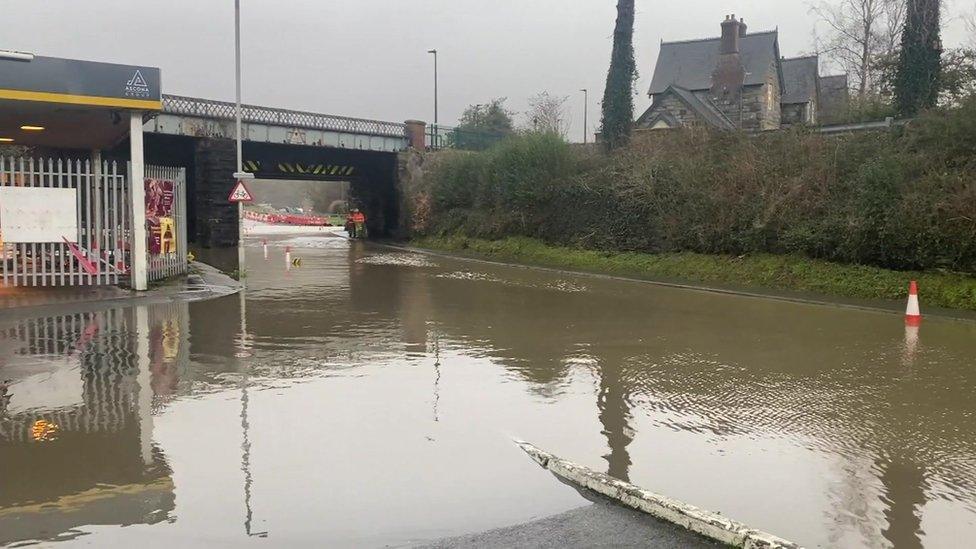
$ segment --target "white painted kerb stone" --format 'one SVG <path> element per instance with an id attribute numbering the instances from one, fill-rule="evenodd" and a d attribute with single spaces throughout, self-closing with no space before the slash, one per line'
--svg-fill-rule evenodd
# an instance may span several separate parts
<path id="1" fill-rule="evenodd" d="M 646 490 L 547 453 L 526 442 L 516 440 L 517 444 L 534 460 L 561 478 L 594 491 L 628 506 L 728 545 L 745 549 L 802 549 L 797 544 L 740 523 L 722 516 Z"/>

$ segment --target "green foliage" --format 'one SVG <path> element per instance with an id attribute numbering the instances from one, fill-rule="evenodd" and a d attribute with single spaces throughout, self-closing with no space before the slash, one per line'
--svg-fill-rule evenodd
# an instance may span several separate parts
<path id="1" fill-rule="evenodd" d="M 942 60 L 942 70 L 940 78 L 940 103 L 946 106 L 955 106 L 960 104 L 968 97 L 976 96 L 976 49 L 970 48 L 958 48 L 945 51 Z"/>
<path id="2" fill-rule="evenodd" d="M 751 254 L 760 253 L 796 255 L 842 263 L 870 265 L 891 269 L 943 269 L 976 274 L 976 181 L 971 174 L 976 172 L 976 98 L 970 98 L 954 109 L 932 109 L 902 129 L 827 137 L 804 128 L 755 136 L 690 129 L 646 134 L 609 154 L 566 144 L 556 136 L 533 134 L 511 138 L 484 153 L 450 153 L 443 157 L 425 176 L 430 205 L 424 223 L 413 224 L 418 234 L 434 235 L 459 234 L 480 238 L 519 236 L 539 238 L 550 244 L 603 251 L 655 253 Z"/>
<path id="3" fill-rule="evenodd" d="M 861 97 L 855 96 L 851 97 L 847 105 L 846 111 L 841 118 L 842 123 L 852 123 L 882 121 L 889 117 L 894 117 L 898 114 L 890 98 L 882 95 L 868 94 Z"/>
<path id="4" fill-rule="evenodd" d="M 634 55 L 633 34 L 635 11 L 634 0 L 618 0 L 616 25 L 615 25 L 611 63 L 608 73 L 602 108 L 602 135 L 604 143 L 611 149 L 621 146 L 628 141 L 634 121 L 633 88 L 637 73 Z"/>
<path id="5" fill-rule="evenodd" d="M 546 202 L 546 197 L 556 182 L 572 176 L 580 162 L 572 153 L 568 144 L 554 134 L 532 133 L 504 141 L 482 153 L 452 153 L 433 168 L 430 177 L 433 183 L 430 190 L 434 211 L 441 214 L 445 230 L 460 230 L 482 236 L 498 236 L 512 230 L 527 230 L 529 220 L 538 214 L 536 208 Z"/>
<path id="6" fill-rule="evenodd" d="M 522 237 L 511 237 L 499 240 L 485 240 L 453 235 L 445 237 L 425 237 L 413 241 L 417 246 L 504 261 L 583 271 L 614 274 L 663 281 L 682 281 L 746 289 L 760 288 L 797 291 L 866 299 L 903 299 L 906 293 L 908 280 L 918 280 L 926 305 L 976 311 L 976 278 L 947 273 L 908 273 L 863 266 L 849 266 L 790 255 L 753 254 L 746 256 L 712 255 L 689 253 L 652 254 L 628 252 L 601 252 L 548 245 L 540 240 Z"/>
<path id="7" fill-rule="evenodd" d="M 479 132 L 493 134 L 511 134 L 513 130 L 513 114 L 504 105 L 506 98 L 496 98 L 485 104 L 471 105 L 465 109 L 456 128 L 465 132 Z"/>
<path id="8" fill-rule="evenodd" d="M 940 10 L 941 0 L 908 0 L 905 26 L 903 30 L 899 64 L 894 87 L 897 109 L 904 116 L 912 116 L 925 109 L 934 107 L 937 103 L 940 86 L 941 58 L 942 49 L 940 35 Z"/>

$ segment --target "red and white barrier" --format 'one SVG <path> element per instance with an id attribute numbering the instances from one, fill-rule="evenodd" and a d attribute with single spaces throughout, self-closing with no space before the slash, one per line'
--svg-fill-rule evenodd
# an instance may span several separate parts
<path id="1" fill-rule="evenodd" d="M 909 294 L 905 318 L 906 324 L 910 326 L 919 326 L 922 320 L 919 304 L 917 282 L 912 280 L 910 283 Z"/>
<path id="2" fill-rule="evenodd" d="M 319 226 L 328 226 L 331 224 L 329 218 L 323 217 L 293 214 L 274 214 L 262 213 L 245 210 L 244 215 L 245 219 L 271 224 L 280 225 Z"/>

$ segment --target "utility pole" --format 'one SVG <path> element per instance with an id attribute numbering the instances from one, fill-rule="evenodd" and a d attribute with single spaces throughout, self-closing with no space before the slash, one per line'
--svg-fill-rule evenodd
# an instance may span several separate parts
<path id="1" fill-rule="evenodd" d="M 584 124 L 583 135 L 584 139 L 583 143 L 586 144 L 588 140 L 588 89 L 584 89 L 579 90 L 584 93 Z"/>
<path id="2" fill-rule="evenodd" d="M 438 117 L 438 53 L 437 49 L 433 49 L 428 51 L 429 54 L 433 54 L 434 60 L 434 122 L 435 128 L 439 121 Z"/>
<path id="3" fill-rule="evenodd" d="M 253 174 L 243 172 L 242 149 L 242 125 L 241 102 L 241 34 L 240 11 L 240 0 L 235 0 L 235 71 L 236 91 L 235 112 L 236 134 L 236 170 L 232 177 L 236 180 L 253 178 Z M 246 285 L 244 273 L 245 263 L 244 234 L 244 204 L 238 201 L 238 227 L 239 231 L 238 246 L 238 277 L 242 285 Z"/>
<path id="4" fill-rule="evenodd" d="M 434 60 L 434 122 L 431 142 L 431 146 L 435 148 L 439 148 L 438 143 L 436 141 L 439 135 L 438 126 L 438 67 L 438 53 L 437 49 L 432 49 L 427 52 L 433 54 Z"/>

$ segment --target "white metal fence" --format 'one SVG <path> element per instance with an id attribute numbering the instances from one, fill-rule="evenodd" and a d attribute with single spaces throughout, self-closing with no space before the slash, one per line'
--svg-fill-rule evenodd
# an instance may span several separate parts
<path id="1" fill-rule="evenodd" d="M 71 211 L 70 196 L 57 191 L 41 191 L 18 194 L 10 190 L 0 195 L 0 286 L 75 286 L 114 285 L 127 280 L 131 263 L 132 216 L 128 178 L 116 162 L 93 162 L 89 160 L 43 159 L 0 156 L 0 188 L 74 190 L 74 212 Z M 148 280 L 159 280 L 187 272 L 186 181 L 184 168 L 146 166 L 147 199 L 158 199 L 152 212 L 147 211 L 147 235 L 149 239 Z M 68 197 L 67 207 L 56 207 L 44 203 L 49 196 Z M 24 235 L 43 234 L 35 239 Z"/>
<path id="2" fill-rule="evenodd" d="M 147 237 L 150 241 L 148 249 L 148 280 L 153 281 L 187 273 L 187 251 L 186 187 L 185 168 L 154 166 L 147 165 L 145 169 L 147 192 L 147 202 L 152 202 L 152 190 L 159 192 L 172 192 L 172 202 L 166 207 L 167 211 L 163 218 L 169 217 L 172 221 L 172 225 L 167 221 L 157 220 L 151 204 L 147 204 L 147 215 L 150 225 L 147 229 Z M 166 235 L 167 228 L 171 228 L 174 234 Z M 159 249 L 154 251 L 153 239 Z M 172 189 L 163 191 L 159 189 Z"/>
<path id="3" fill-rule="evenodd" d="M 0 286 L 67 286 L 117 284 L 121 275 L 128 272 L 131 217 L 125 175 L 120 173 L 115 162 L 94 163 L 90 161 L 0 157 L 0 187 L 71 189 L 77 191 L 74 218 L 77 223 L 77 234 L 75 240 L 65 237 L 60 241 L 28 242 L 22 241 L 8 242 L 0 232 Z M 8 219 L 0 218 L 0 227 L 36 221 L 27 219 L 15 219 L 15 212 L 6 209 Z M 22 212 L 21 217 L 33 216 Z"/>

